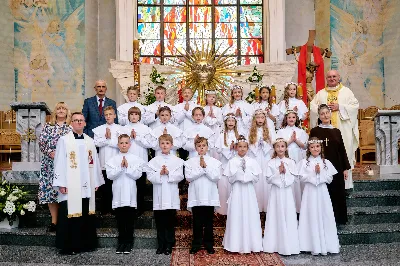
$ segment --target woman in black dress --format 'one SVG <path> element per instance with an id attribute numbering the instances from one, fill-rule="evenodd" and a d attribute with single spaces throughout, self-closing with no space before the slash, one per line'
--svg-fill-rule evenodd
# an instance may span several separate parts
<path id="1" fill-rule="evenodd" d="M 326 104 L 321 104 L 318 109 L 319 119 L 319 125 L 310 130 L 310 137 L 316 137 L 323 141 L 325 158 L 331 162 L 338 172 L 338 174 L 334 175 L 331 183 L 327 185 L 331 199 L 336 222 L 338 224 L 346 224 L 347 220 L 346 192 L 345 189 L 345 180 L 348 176 L 348 170 L 351 169 L 347 156 L 344 144 L 340 130 L 332 126 L 330 122 L 331 118 L 331 112 L 329 108 Z"/>

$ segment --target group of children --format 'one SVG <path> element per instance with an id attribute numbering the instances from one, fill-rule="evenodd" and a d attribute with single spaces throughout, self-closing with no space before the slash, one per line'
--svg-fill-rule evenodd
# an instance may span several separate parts
<path id="1" fill-rule="evenodd" d="M 190 253 L 196 253 L 203 245 L 209 254 L 213 254 L 213 222 L 214 210 L 227 217 L 226 229 L 223 241 L 224 249 L 233 252 L 245 253 L 254 252 L 277 252 L 284 255 L 298 254 L 303 250 L 315 254 L 339 253 L 339 245 L 335 221 L 326 183 L 330 183 L 336 171 L 332 164 L 324 158 L 321 142 L 314 138 L 308 139 L 307 133 L 299 127 L 300 119 L 305 119 L 308 110 L 302 101 L 297 99 L 297 85 L 289 82 L 285 89 L 283 101 L 277 106 L 270 101 L 270 90 L 267 86 L 260 89 L 260 99 L 256 103 L 250 104 L 243 100 L 243 91 L 241 86 L 232 86 L 231 101 L 222 108 L 215 106 L 216 94 L 211 91 L 206 92 L 206 107 L 198 106 L 190 89 L 182 90 L 183 102 L 174 107 L 164 102 L 166 89 L 160 86 L 155 89 L 156 102 L 148 106 L 143 106 L 137 102 L 139 91 L 137 87 L 129 87 L 127 94 L 129 101 L 118 108 L 119 125 L 113 124 L 116 113 L 112 107 L 105 107 L 104 113 L 107 123 L 93 130 L 95 143 L 100 149 L 99 154 L 105 177 L 113 181 L 112 188 L 113 195 L 112 206 L 115 212 L 119 234 L 117 253 L 130 253 L 133 243 L 133 232 L 137 193 L 136 180 L 145 175 L 153 185 L 153 206 L 158 242 L 157 254 L 170 254 L 175 243 L 174 220 L 180 203 L 178 183 L 185 178 L 189 183 L 187 207 L 193 216 L 193 238 Z M 260 212 L 266 212 L 265 229 L 263 238 Z M 155 157 L 148 161 L 148 149 L 155 150 Z M 298 223 L 296 212 L 301 214 Z M 180 158 L 176 156 L 179 149 Z"/>

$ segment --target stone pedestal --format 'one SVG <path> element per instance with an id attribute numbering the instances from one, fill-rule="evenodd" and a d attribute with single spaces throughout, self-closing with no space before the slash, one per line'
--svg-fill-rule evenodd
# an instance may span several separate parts
<path id="1" fill-rule="evenodd" d="M 12 166 L 13 171 L 40 171 L 40 164 L 41 154 L 39 148 L 39 137 L 42 129 L 46 121 L 46 115 L 51 114 L 51 113 L 45 102 L 35 102 L 29 103 L 15 102 L 10 104 L 11 108 L 16 111 L 16 130 L 21 136 L 21 162 L 14 162 Z"/>
<path id="2" fill-rule="evenodd" d="M 400 167 L 398 163 L 398 143 L 400 136 L 400 110 L 379 110 L 374 119 L 375 130 L 376 144 L 376 159 L 377 163 L 380 167 L 380 175 L 400 173 Z"/>

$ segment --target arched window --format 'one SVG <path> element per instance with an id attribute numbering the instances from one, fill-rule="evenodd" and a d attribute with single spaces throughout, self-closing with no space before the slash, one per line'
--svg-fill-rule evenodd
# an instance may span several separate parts
<path id="1" fill-rule="evenodd" d="M 230 47 L 224 55 L 237 58 L 238 64 L 245 65 L 264 62 L 263 43 L 263 0 L 138 0 L 138 37 L 140 41 L 141 53 L 141 62 L 156 64 L 172 64 L 171 57 L 179 54 L 175 52 L 177 48 L 183 52 L 183 47 L 186 51 L 190 46 L 197 44 L 200 49 L 203 42 L 205 46 L 214 44 L 216 49 L 220 46 L 219 53 Z"/>

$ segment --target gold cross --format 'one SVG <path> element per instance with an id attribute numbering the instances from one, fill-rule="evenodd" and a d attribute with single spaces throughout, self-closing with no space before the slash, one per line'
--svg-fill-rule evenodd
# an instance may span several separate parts
<path id="1" fill-rule="evenodd" d="M 324 141 L 325 141 L 326 145 L 327 147 L 328 145 L 328 141 L 330 140 L 326 138 Z"/>
<path id="2" fill-rule="evenodd" d="M 22 135 L 22 139 L 28 142 L 30 142 L 36 140 L 35 130 L 31 128 L 29 128 L 25 131 L 26 135 Z"/>

